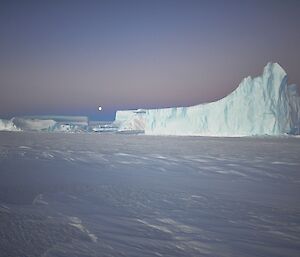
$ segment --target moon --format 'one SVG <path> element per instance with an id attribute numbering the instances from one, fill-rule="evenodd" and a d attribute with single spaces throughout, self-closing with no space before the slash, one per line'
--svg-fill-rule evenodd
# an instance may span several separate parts
<path id="1" fill-rule="evenodd" d="M 100 107 L 99 105 L 98 110 L 101 111 L 102 109 L 101 105 Z"/>

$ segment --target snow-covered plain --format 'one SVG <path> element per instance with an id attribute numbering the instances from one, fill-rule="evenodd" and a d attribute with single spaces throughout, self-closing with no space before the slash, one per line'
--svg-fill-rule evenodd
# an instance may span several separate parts
<path id="1" fill-rule="evenodd" d="M 299 256 L 300 248 L 300 206 L 299 202 L 300 188 L 300 138 L 286 137 L 244 138 L 165 137 L 106 134 L 76 134 L 16 132 L 0 132 L 0 257 L 15 256 L 47 257 L 66 256 L 165 256 L 169 257 L 200 256 L 224 257 L 233 256 Z"/>

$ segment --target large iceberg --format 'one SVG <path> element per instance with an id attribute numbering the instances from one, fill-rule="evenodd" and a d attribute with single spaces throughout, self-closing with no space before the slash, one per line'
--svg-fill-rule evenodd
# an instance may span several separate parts
<path id="1" fill-rule="evenodd" d="M 232 93 L 220 100 L 215 102 L 188 107 L 171 108 L 146 110 L 146 120 L 145 133 L 155 135 L 193 135 L 216 136 L 237 136 L 260 135 L 278 135 L 288 133 L 294 133 L 299 129 L 300 111 L 300 101 L 299 94 L 295 85 L 288 86 L 287 74 L 279 64 L 275 63 L 268 63 L 264 69 L 262 76 L 257 77 L 253 79 L 250 76 L 244 79 L 236 89 Z"/>
<path id="2" fill-rule="evenodd" d="M 98 132 L 109 131 L 125 131 L 144 132 L 148 135 L 190 135 L 213 136 L 240 136 L 263 135 L 300 134 L 300 98 L 298 88 L 295 84 L 288 85 L 287 74 L 279 64 L 275 63 L 268 63 L 265 67 L 262 75 L 252 79 L 250 76 L 244 79 L 236 89 L 230 94 L 219 101 L 187 107 L 180 107 L 146 110 L 142 109 L 134 110 L 125 110 L 117 111 L 115 121 L 111 124 L 106 124 L 90 125 L 87 117 L 79 116 L 38 116 L 16 117 L 9 120 L 0 120 L 0 130 L 46 131 L 71 132 L 94 131 Z"/>
<path id="3" fill-rule="evenodd" d="M 262 75 L 252 79 L 250 76 L 244 79 L 236 89 L 232 93 L 220 100 L 214 102 L 188 107 L 178 107 L 170 108 L 145 110 L 143 117 L 145 124 L 144 130 L 147 135 L 190 135 L 213 136 L 240 136 L 263 135 L 299 134 L 300 108 L 300 99 L 298 89 L 296 85 L 288 85 L 287 74 L 279 64 L 275 63 L 268 63 L 265 67 Z M 117 120 L 121 120 L 123 124 L 127 123 L 132 124 L 133 120 L 141 119 L 141 115 L 137 116 L 135 111 L 118 111 L 116 116 Z"/>

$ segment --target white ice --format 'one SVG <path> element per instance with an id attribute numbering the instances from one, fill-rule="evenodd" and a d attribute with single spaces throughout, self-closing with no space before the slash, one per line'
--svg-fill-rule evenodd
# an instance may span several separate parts
<path id="1" fill-rule="evenodd" d="M 300 110 L 300 99 L 298 90 L 296 85 L 288 85 L 287 74 L 279 64 L 275 63 L 268 63 L 265 67 L 262 75 L 256 78 L 246 77 L 233 92 L 219 101 L 188 107 L 178 107 L 170 108 L 145 110 L 145 113 L 141 114 L 134 111 L 118 111 L 116 115 L 116 121 L 120 121 L 123 127 L 129 130 L 132 128 L 135 129 L 135 125 L 139 120 L 144 119 L 145 129 L 145 134 L 152 135 L 190 135 L 213 136 L 241 136 L 264 135 L 299 134 Z"/>

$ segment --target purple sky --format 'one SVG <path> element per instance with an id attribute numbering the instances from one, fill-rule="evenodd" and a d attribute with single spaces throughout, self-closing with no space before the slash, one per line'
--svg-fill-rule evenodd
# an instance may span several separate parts
<path id="1" fill-rule="evenodd" d="M 288 73 L 290 83 L 300 84 L 300 0 L 271 1 L 203 1 L 147 0 L 127 1 L 70 1 L 26 1 L 0 0 L 0 117 L 5 118 L 17 115 L 46 114 L 63 114 L 86 115 L 94 119 L 113 119 L 115 109 L 186 106 L 220 99 L 235 89 L 242 79 L 247 75 L 258 76 L 268 61 L 278 62 Z M 100 104 L 103 108 L 102 112 L 97 111 Z"/>

